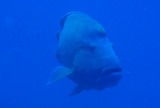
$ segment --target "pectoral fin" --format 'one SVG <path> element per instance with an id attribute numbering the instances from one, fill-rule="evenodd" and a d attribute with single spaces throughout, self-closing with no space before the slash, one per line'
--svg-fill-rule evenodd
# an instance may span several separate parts
<path id="1" fill-rule="evenodd" d="M 83 88 L 80 86 L 76 86 L 70 95 L 71 96 L 75 95 L 83 91 Z"/>
<path id="2" fill-rule="evenodd" d="M 73 72 L 71 69 L 61 66 L 56 67 L 53 71 L 52 70 L 51 76 L 48 82 L 47 81 L 47 85 L 49 85 L 55 82 L 56 81 L 61 79 L 69 75 Z"/>

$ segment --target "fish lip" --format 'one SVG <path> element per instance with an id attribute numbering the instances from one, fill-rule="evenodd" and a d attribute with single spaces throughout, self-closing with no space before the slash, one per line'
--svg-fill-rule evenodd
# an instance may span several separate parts
<path id="1" fill-rule="evenodd" d="M 122 73 L 122 68 L 121 67 L 111 68 L 109 69 L 108 67 L 104 67 L 103 69 L 102 67 L 102 75 L 121 75 Z"/>
<path id="2" fill-rule="evenodd" d="M 103 89 L 107 87 L 112 87 L 118 84 L 122 77 L 122 68 L 119 66 L 114 67 L 112 68 L 108 66 L 106 66 L 102 68 L 101 72 L 102 72 L 99 77 L 97 81 L 98 87 L 100 87 L 100 89 Z"/>

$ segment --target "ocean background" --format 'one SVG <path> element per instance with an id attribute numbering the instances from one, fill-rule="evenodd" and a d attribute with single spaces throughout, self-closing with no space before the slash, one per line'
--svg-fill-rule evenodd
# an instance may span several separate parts
<path id="1" fill-rule="evenodd" d="M 160 0 L 0 0 L 0 108 L 160 108 Z M 59 63 L 54 53 L 56 50 L 57 45 L 56 34 L 60 29 L 60 20 L 66 13 L 72 11 L 79 11 L 87 14 L 102 24 L 106 30 L 107 36 L 114 45 L 117 54 L 125 71 L 122 79 L 117 86 L 100 91 L 90 90 L 92 91 L 86 91 L 74 96 L 68 96 L 76 85 L 76 84 L 67 78 L 58 81 L 50 86 L 45 86 L 52 71 Z"/>

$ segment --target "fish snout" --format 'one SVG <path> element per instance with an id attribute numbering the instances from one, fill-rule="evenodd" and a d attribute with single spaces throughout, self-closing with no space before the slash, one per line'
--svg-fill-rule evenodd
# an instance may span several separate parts
<path id="1" fill-rule="evenodd" d="M 101 68 L 101 73 L 97 80 L 96 79 L 97 83 L 95 87 L 95 89 L 102 90 L 107 87 L 112 87 L 118 84 L 120 81 L 122 77 L 122 69 L 120 65 L 112 65 L 108 66 L 109 65 L 106 66 Z"/>
<path id="2" fill-rule="evenodd" d="M 118 84 L 122 77 L 122 70 L 121 66 L 117 65 L 119 66 L 112 66 L 108 67 L 107 65 L 107 67 L 103 67 L 101 72 L 101 76 L 98 78 L 100 79 L 98 84 L 101 84 L 102 82 L 102 85 L 98 87 L 102 88 L 100 87 L 104 88 L 105 87 L 110 87 L 114 86 Z"/>

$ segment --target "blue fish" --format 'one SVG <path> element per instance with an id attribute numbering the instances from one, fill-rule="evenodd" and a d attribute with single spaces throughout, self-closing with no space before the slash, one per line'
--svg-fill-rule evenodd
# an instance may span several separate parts
<path id="1" fill-rule="evenodd" d="M 113 49 L 113 45 L 107 38 L 105 29 L 95 20 L 87 15 L 83 13 L 77 12 L 72 12 L 67 14 L 62 18 L 61 23 L 61 31 L 57 34 L 58 46 L 56 54 L 57 58 L 62 65 L 61 66 L 57 66 L 53 71 L 50 79 L 48 83 L 49 84 L 53 83 L 54 82 L 67 76 L 73 81 L 78 84 L 77 85 L 71 94 L 72 95 L 78 94 L 79 93 L 84 90 L 89 90 L 93 89 L 98 90 L 103 90 L 104 88 L 111 87 L 117 85 L 122 77 L 122 68 L 119 60 Z"/>

